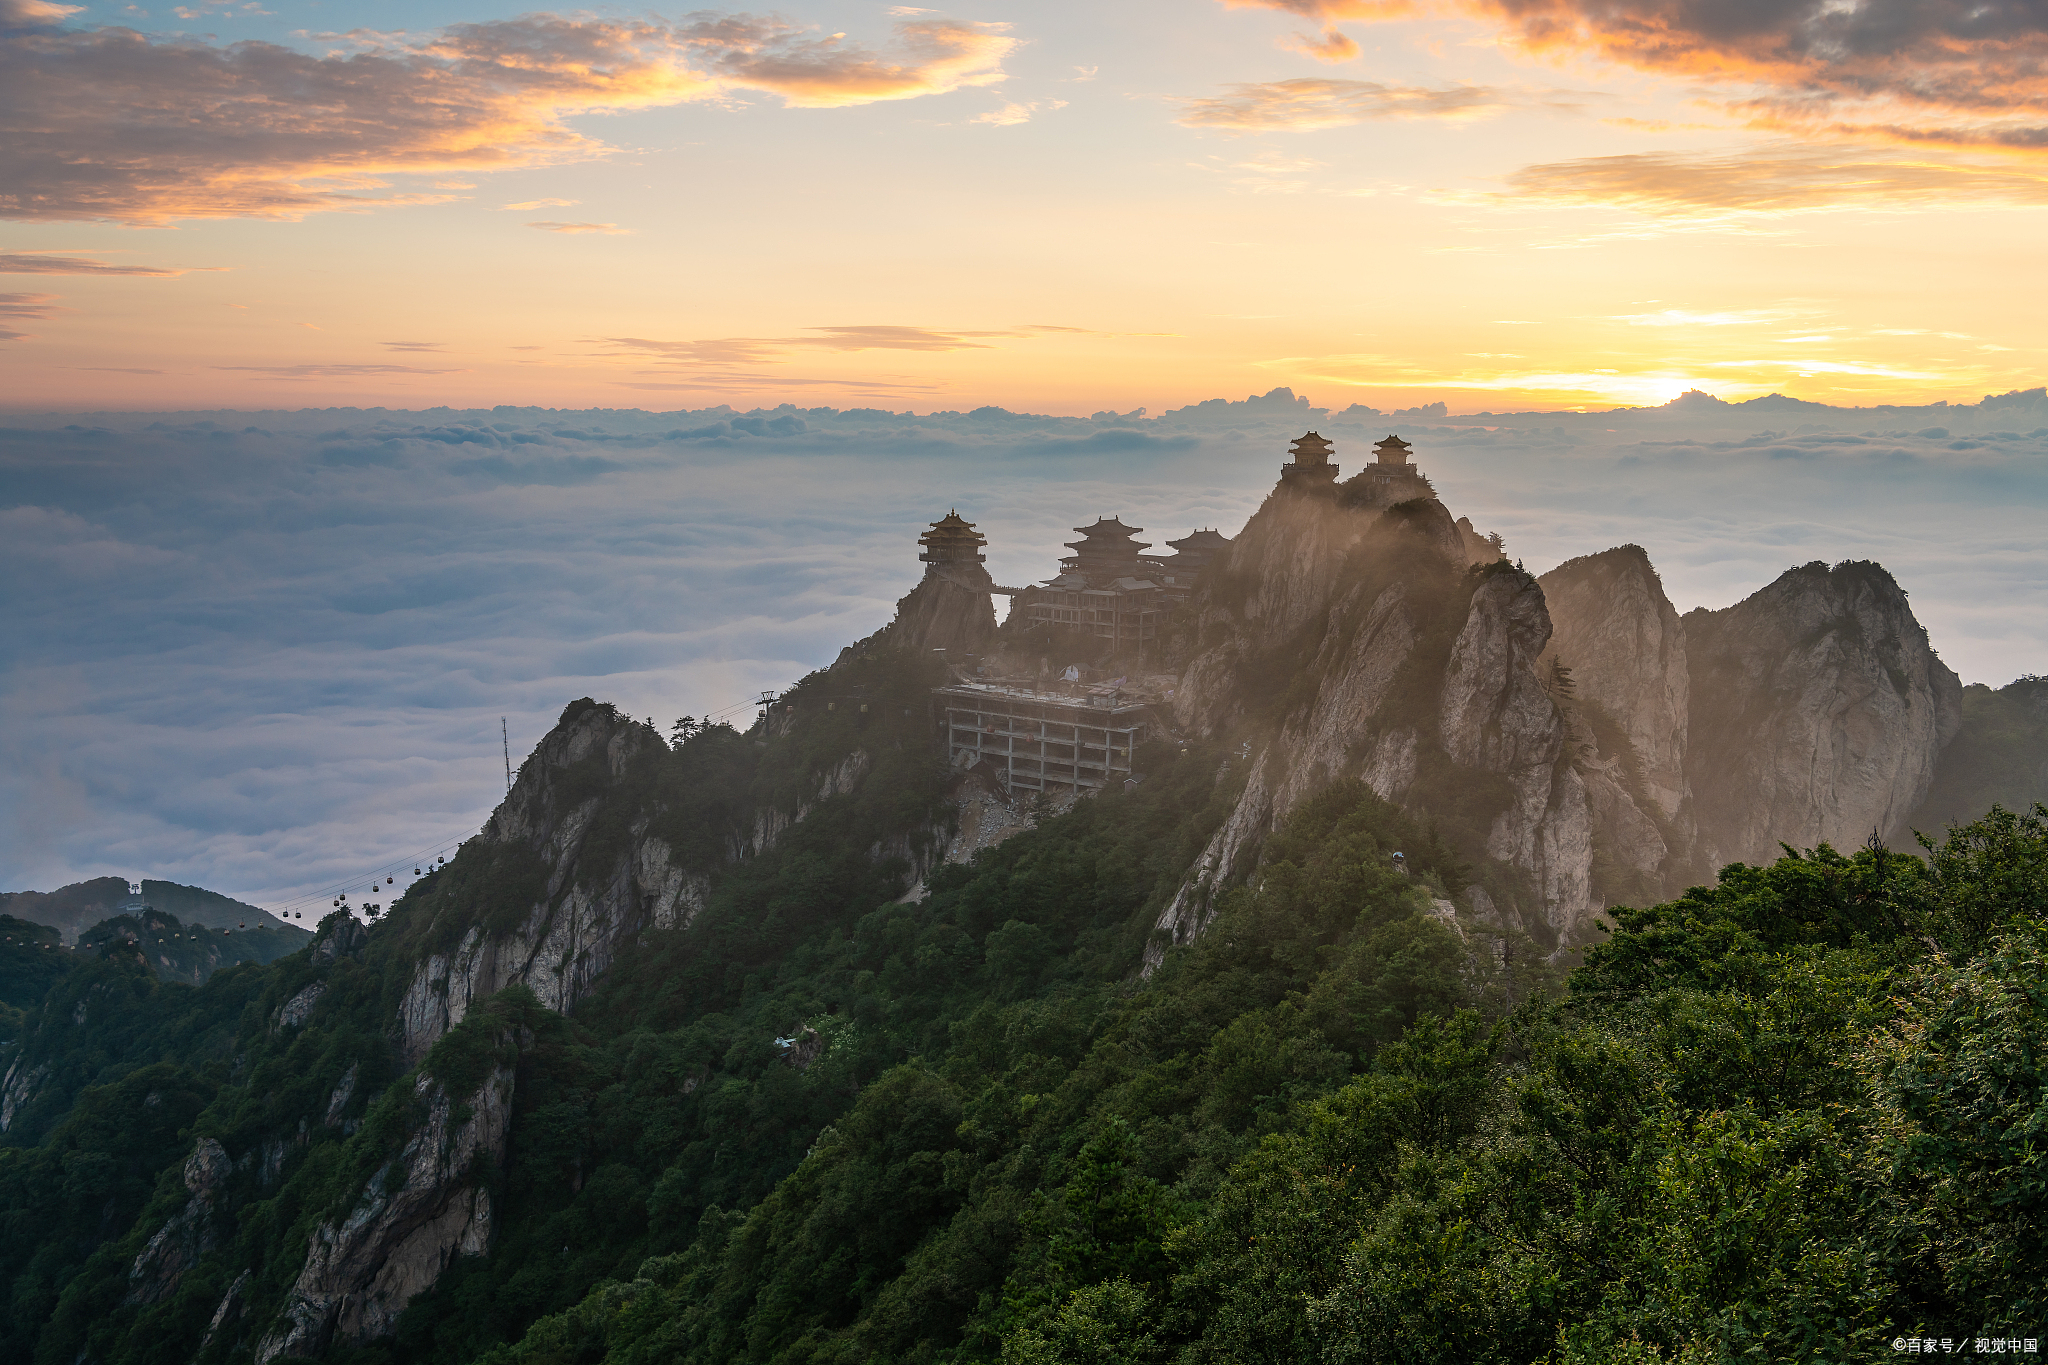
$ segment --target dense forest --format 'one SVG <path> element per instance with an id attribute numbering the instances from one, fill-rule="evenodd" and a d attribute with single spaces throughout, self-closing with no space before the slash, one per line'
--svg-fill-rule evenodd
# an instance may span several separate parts
<path id="1" fill-rule="evenodd" d="M 271 963 L 222 967 L 196 986 L 162 978 L 120 937 L 81 954 L 7 944 L 8 1085 L 45 1068 L 0 1137 L 0 1358 L 58 1365 L 254 1362 L 319 1236 L 382 1205 L 425 1124 L 463 1122 L 505 1076 L 505 1160 L 471 1171 L 492 1199 L 489 1245 L 453 1259 L 376 1340 L 327 1344 L 325 1358 L 360 1365 L 579 1365 L 583 1362 L 1552 1362 L 1873 1359 L 1899 1338 L 2039 1338 L 2048 1273 L 2044 1000 L 2048 998 L 2048 810 L 1993 810 L 1923 849 L 1790 850 L 1768 866 L 1735 865 L 1671 903 L 1610 911 L 1611 931 L 1565 976 L 1522 939 L 1448 913 L 1478 868 L 1474 853 L 1357 784 L 1337 784 L 1294 809 L 1204 934 L 1139 972 L 1157 914 L 1244 781 L 1221 746 L 1156 743 L 1139 755 L 1144 781 L 1081 802 L 903 894 L 904 867 L 887 835 L 935 818 L 950 775 L 918 742 L 925 717 L 881 704 L 781 735 L 708 726 L 629 761 L 614 785 L 686 828 L 715 826 L 720 805 L 827 766 L 854 737 L 882 759 L 858 789 L 826 798 L 761 854 L 735 861 L 688 924 L 648 928 L 566 1016 L 517 985 L 486 998 L 410 1067 L 392 1027 L 416 966 L 540 874 L 508 844 L 474 840 L 367 932 L 337 913 L 310 946 Z M 626 816 L 599 815 L 589 839 L 625 838 Z M 924 684 L 874 672 L 866 696 Z"/>

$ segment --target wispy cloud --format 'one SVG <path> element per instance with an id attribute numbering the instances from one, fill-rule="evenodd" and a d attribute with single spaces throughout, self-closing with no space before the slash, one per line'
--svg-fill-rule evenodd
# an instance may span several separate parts
<path id="1" fill-rule="evenodd" d="M 546 14 L 453 26 L 421 36 L 366 33 L 327 36 L 334 49 L 316 56 L 262 41 L 220 46 L 195 40 L 154 38 L 121 27 L 63 29 L 57 6 L 0 0 L 0 217 L 33 220 L 98 219 L 147 224 L 194 217 L 298 218 L 310 212 L 444 201 L 449 195 L 390 191 L 392 175 L 492 171 L 602 155 L 604 144 L 568 125 L 572 116 L 761 92 L 798 107 L 827 108 L 909 99 L 1002 81 L 1002 61 L 1016 45 L 1005 26 L 916 17 L 899 21 L 886 51 L 761 16 L 703 14 L 680 22 L 573 19 Z"/>
<path id="2" fill-rule="evenodd" d="M 456 369 L 433 369 L 397 364 L 310 363 L 278 366 L 215 366 L 217 370 L 258 374 L 267 379 L 350 378 L 398 375 L 440 375 L 464 372 Z"/>
<path id="3" fill-rule="evenodd" d="M 1281 41 L 1281 46 L 1327 63 L 1341 63 L 1358 58 L 1361 50 L 1357 42 L 1333 26 L 1325 30 L 1318 36 L 1296 33 Z"/>
<path id="4" fill-rule="evenodd" d="M 628 235 L 632 231 L 613 223 L 583 222 L 568 222 L 543 220 L 529 222 L 525 225 L 532 228 L 559 233 L 576 234 Z"/>
<path id="5" fill-rule="evenodd" d="M 79 256 L 32 251 L 0 253 L 0 274 L 98 275 L 103 276 L 175 277 L 198 270 L 224 271 L 225 267 L 196 267 L 174 268 L 114 264 Z"/>
<path id="6" fill-rule="evenodd" d="M 530 211 L 550 207 L 564 207 L 577 205 L 580 200 L 557 198 L 544 198 L 499 205 L 501 211 Z"/>
<path id="7" fill-rule="evenodd" d="M 445 352 L 447 348 L 443 343 L 414 341 L 388 341 L 380 343 L 386 350 L 402 352 Z"/>
<path id="8" fill-rule="evenodd" d="M 1873 210 L 1919 209 L 1938 204 L 2048 204 L 2048 170 L 2034 171 L 2021 165 L 1934 160 L 1858 149 L 1787 146 L 1732 154 L 1648 153 L 1590 158 L 1528 166 L 1507 178 L 1513 197 L 1544 202 L 1621 205 L 1654 214 L 1691 216 L 1809 211 L 1849 206 Z"/>
<path id="9" fill-rule="evenodd" d="M 1439 87 L 1393 86 L 1367 81 L 1306 77 L 1266 83 L 1233 85 L 1226 96 L 1182 99 L 1178 121 L 1185 126 L 1247 132 L 1306 132 L 1385 119 L 1436 118 L 1472 118 L 1496 112 L 1510 101 L 1500 91 L 1468 84 Z"/>
<path id="10" fill-rule="evenodd" d="M 0 341 L 22 340 L 33 334 L 13 330 L 8 324 L 9 319 L 28 321 L 45 319 L 55 311 L 53 304 L 58 296 L 39 293 L 0 293 Z"/>
<path id="11" fill-rule="evenodd" d="M 1561 58 L 1590 57 L 1727 91 L 1728 107 L 1763 126 L 1804 132 L 1827 131 L 1881 141 L 2048 151 L 2048 11 L 2033 3 L 1962 4 L 1952 0 L 1787 0 L 1747 4 L 1675 3 L 1671 0 L 1225 0 L 1233 6 L 1270 8 L 1328 25 L 1340 19 L 1386 20 L 1431 15 L 1460 16 L 1492 25 L 1505 43 L 1525 52 Z"/>
<path id="12" fill-rule="evenodd" d="M 969 123 L 1001 126 L 1011 126 L 1029 122 L 1035 113 L 1042 109 L 1055 110 L 1066 107 L 1067 101 L 1054 100 L 1050 101 L 1010 102 L 996 110 L 986 112 L 969 119 Z"/>

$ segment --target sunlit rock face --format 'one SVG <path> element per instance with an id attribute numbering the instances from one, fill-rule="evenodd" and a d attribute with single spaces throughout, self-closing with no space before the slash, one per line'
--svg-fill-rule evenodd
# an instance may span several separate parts
<path id="1" fill-rule="evenodd" d="M 1219 887 L 1251 871 L 1266 836 L 1296 805 L 1334 782 L 1354 779 L 1410 809 L 1461 809 L 1489 853 L 1526 876 L 1530 902 L 1509 909 L 1556 944 L 1581 936 L 1590 910 L 1591 814 L 1584 782 L 1564 757 L 1567 723 L 1535 667 L 1551 630 L 1541 591 L 1532 577 L 1502 562 L 1476 568 L 1464 537 L 1440 502 L 1425 496 L 1383 508 L 1339 488 L 1302 490 L 1283 484 L 1245 527 L 1198 601 L 1199 643 L 1175 697 L 1176 718 L 1194 733 L 1244 735 L 1249 769 L 1235 807 L 1162 917 L 1157 943 L 1186 941 L 1207 925 Z"/>
<path id="2" fill-rule="evenodd" d="M 1760 592 L 1726 610 L 1689 612 L 1683 621 L 1691 667 L 1686 769 L 1698 833 L 1698 860 L 1704 867 L 1772 858 L 1781 842 L 1804 848 L 1826 842 L 1843 849 L 1897 830 L 1926 794 L 1941 750 L 1962 726 L 1959 678 L 1935 655 L 1902 590 L 1882 567 L 1868 562 L 1828 566 L 1816 562 L 1789 571 Z"/>
<path id="3" fill-rule="evenodd" d="M 1645 551 L 1629 545 L 1568 561 L 1540 579 L 1554 631 L 1537 667 L 1563 705 L 1572 731 L 1566 744 L 1586 786 L 1598 849 L 1592 894 L 1601 904 L 1662 900 L 1691 880 L 1692 815 L 1684 768 L 1689 717 L 1689 674 L 1684 627 Z"/>
<path id="4" fill-rule="evenodd" d="M 1643 791 L 1666 820 L 1677 819 L 1686 795 L 1684 764 L 1689 714 L 1689 680 L 1685 629 L 1645 551 L 1632 544 L 1568 561 L 1539 578 L 1554 630 L 1540 664 L 1560 663 L 1570 670 L 1575 700 L 1582 706 L 1603 712 L 1625 743 Z"/>

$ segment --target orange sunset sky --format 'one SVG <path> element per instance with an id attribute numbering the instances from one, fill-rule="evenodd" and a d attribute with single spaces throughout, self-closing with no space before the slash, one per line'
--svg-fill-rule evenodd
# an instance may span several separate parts
<path id="1" fill-rule="evenodd" d="M 1733 400 L 1776 391 L 1836 404 L 1965 400 L 2041 382 L 2048 158 L 2048 23 L 2037 6 L 1902 0 L 1239 0 L 1131 0 L 939 9 L 814 1 L 732 13 L 606 8 L 524 12 L 478 0 L 199 0 L 186 5 L 0 1 L 0 403 L 19 409 L 491 405 L 578 407 L 879 406 L 923 412 L 991 404 L 1057 414 L 1167 406 L 1288 385 L 1329 405 L 1448 403 L 1453 413 L 1660 403 L 1693 386 Z"/>

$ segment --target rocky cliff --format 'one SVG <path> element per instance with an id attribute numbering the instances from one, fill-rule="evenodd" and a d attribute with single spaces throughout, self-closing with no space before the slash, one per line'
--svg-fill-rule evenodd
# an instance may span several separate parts
<path id="1" fill-rule="evenodd" d="M 993 579 L 978 561 L 931 563 L 915 588 L 898 601 L 891 623 L 880 631 L 842 650 L 834 667 L 890 648 L 920 652 L 940 649 L 970 653 L 982 653 L 993 643 L 998 628 L 993 603 Z"/>
<path id="2" fill-rule="evenodd" d="M 1342 488 L 1300 491 L 1283 484 L 1250 520 L 1198 601 L 1199 646 L 1175 698 L 1176 716 L 1192 732 L 1241 736 L 1250 765 L 1240 798 L 1162 917 L 1151 959 L 1205 926 L 1218 888 L 1250 871 L 1266 835 L 1302 800 L 1336 781 L 1358 778 L 1382 796 L 1439 819 L 1521 880 L 1509 910 L 1553 944 L 1576 938 L 1590 907 L 1591 830 L 1587 791 L 1566 752 L 1566 722 L 1534 667 L 1552 629 L 1536 581 L 1501 560 L 1474 567 L 1466 538 L 1440 503 L 1427 497 L 1382 510 Z"/>
<path id="3" fill-rule="evenodd" d="M 1823 842 L 1846 848 L 1898 830 L 1920 803 L 1934 777 L 1939 755 L 1961 726 L 1961 684 L 1935 654 L 1895 580 L 1875 563 L 1851 562 L 1830 567 L 1816 562 L 1789 571 L 1760 592 L 1723 611 L 1691 611 L 1684 619 L 1691 674 L 1686 773 L 1693 797 L 1699 860 L 1706 867 L 1771 858 L 1781 842 L 1804 848 Z"/>
<path id="4" fill-rule="evenodd" d="M 414 1079 L 413 1091 L 420 1115 L 401 1152 L 375 1170 L 346 1216 L 321 1223 L 314 1231 L 280 1319 L 255 1349 L 257 1365 L 282 1357 L 317 1357 L 337 1341 L 360 1343 L 390 1335 L 405 1305 L 434 1284 L 455 1256 L 485 1254 L 493 1225 L 488 1176 L 502 1164 L 510 1121 L 514 1067 L 500 1063 L 468 1094 L 451 1098 L 448 1083 L 424 1072 Z M 500 1052 L 514 1052 L 517 1040 L 508 1035 L 497 1039 Z"/>
<path id="5" fill-rule="evenodd" d="M 634 811 L 625 829 L 606 828 L 607 839 L 593 841 L 593 823 L 642 767 L 668 752 L 655 730 L 596 703 L 574 703 L 522 767 L 511 792 L 486 824 L 444 895 L 449 903 L 435 918 L 442 939 L 459 926 L 456 942 L 421 953 L 397 1015 L 406 1059 L 415 1062 L 479 1000 L 516 983 L 527 986 L 547 1007 L 565 1012 L 612 963 L 623 942 L 643 927 L 684 925 L 703 904 L 709 876 L 678 865 L 667 842 L 646 833 L 651 811 Z M 484 864 L 469 886 L 460 885 L 473 864 Z"/>

